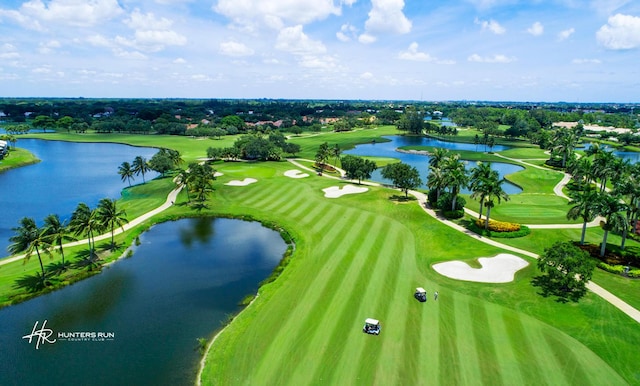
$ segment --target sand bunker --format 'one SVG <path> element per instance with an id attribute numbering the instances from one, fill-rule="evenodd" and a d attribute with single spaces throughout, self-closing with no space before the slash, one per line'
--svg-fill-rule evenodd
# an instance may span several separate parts
<path id="1" fill-rule="evenodd" d="M 511 254 L 499 254 L 490 258 L 485 257 L 477 259 L 483 268 L 473 268 L 461 261 L 453 261 L 435 264 L 433 266 L 434 270 L 441 274 L 450 278 L 467 281 L 486 283 L 505 283 L 513 281 L 515 273 L 524 267 L 528 266 L 528 262 L 521 258 Z"/>
<path id="2" fill-rule="evenodd" d="M 257 180 L 252 178 L 245 178 L 245 179 L 241 181 L 237 180 L 233 180 L 226 183 L 225 185 L 232 186 L 246 186 L 253 183 L 257 182 Z"/>
<path id="3" fill-rule="evenodd" d="M 214 177 L 219 177 L 225 175 L 222 173 L 218 172 L 214 172 Z"/>
<path id="4" fill-rule="evenodd" d="M 330 198 L 338 198 L 342 196 L 341 195 L 363 193 L 369 189 L 365 187 L 357 187 L 353 185 L 348 184 L 341 188 L 337 186 L 333 186 L 322 190 L 325 192 L 325 197 Z"/>
<path id="5" fill-rule="evenodd" d="M 297 179 L 300 178 L 304 178 L 309 176 L 309 174 L 305 173 L 303 173 L 300 171 L 296 169 L 292 169 L 294 170 L 289 170 L 284 173 L 284 175 L 288 177 Z"/>

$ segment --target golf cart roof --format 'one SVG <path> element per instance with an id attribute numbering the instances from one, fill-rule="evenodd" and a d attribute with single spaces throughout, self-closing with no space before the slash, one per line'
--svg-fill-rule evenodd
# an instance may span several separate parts
<path id="1" fill-rule="evenodd" d="M 366 324 L 377 325 L 379 324 L 379 321 L 375 319 L 369 318 L 368 317 L 365 321 Z"/>
<path id="2" fill-rule="evenodd" d="M 426 293 L 426 290 L 425 289 L 421 287 L 417 287 L 416 290 L 417 293 Z"/>

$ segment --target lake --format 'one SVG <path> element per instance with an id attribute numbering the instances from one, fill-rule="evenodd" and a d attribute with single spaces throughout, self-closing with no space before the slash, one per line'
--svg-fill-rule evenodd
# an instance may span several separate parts
<path id="1" fill-rule="evenodd" d="M 238 303 L 245 295 L 256 293 L 259 282 L 268 276 L 277 265 L 286 249 L 286 245 L 278 233 L 255 222 L 226 219 L 199 218 L 158 224 L 142 235 L 132 257 L 120 260 L 108 267 L 100 274 L 49 294 L 0 310 L 0 385 L 72 384 L 99 385 L 193 385 L 199 359 L 197 338 L 211 338 L 213 332 L 222 326 L 228 315 L 237 313 L 240 309 Z M 37 321 L 40 329 L 44 320 L 53 333 L 50 339 L 57 339 L 55 343 L 43 342 L 37 350 L 34 341 L 21 338 L 31 333 Z M 59 336 L 69 337 L 83 332 L 86 337 L 63 341 Z M 97 333 L 107 337 L 103 341 Z"/>
<path id="2" fill-rule="evenodd" d="M 429 161 L 430 157 L 426 155 L 411 153 L 404 153 L 396 151 L 397 148 L 404 146 L 430 146 L 444 148 L 454 151 L 459 150 L 476 151 L 476 146 L 479 151 L 483 151 L 483 145 L 479 145 L 441 141 L 436 139 L 424 137 L 400 136 L 390 136 L 384 138 L 392 140 L 389 142 L 382 142 L 358 145 L 353 149 L 344 152 L 344 154 L 363 156 L 374 156 L 394 158 L 400 159 L 403 162 L 417 168 L 424 184 L 420 187 L 426 189 Z M 497 162 L 491 162 L 492 169 L 497 170 L 501 177 L 511 174 L 524 169 L 523 167 L 513 164 Z M 509 194 L 517 194 L 522 192 L 521 188 L 507 181 L 503 185 L 504 191 Z M 371 180 L 382 183 L 391 184 L 390 180 L 384 179 L 381 175 L 381 168 L 372 173 Z M 497 152 L 511 148 L 509 146 L 497 145 L 492 149 Z M 466 167 L 470 169 L 476 166 L 476 162 L 467 162 Z M 471 192 L 465 189 L 461 192 L 467 194 Z"/>
<path id="3" fill-rule="evenodd" d="M 39 225 L 48 214 L 57 214 L 63 219 L 67 219 L 80 202 L 84 202 L 93 208 L 104 197 L 115 199 L 120 198 L 120 191 L 129 185 L 122 181 L 117 169 L 124 161 L 132 162 L 137 155 L 150 159 L 158 149 L 137 147 L 119 144 L 101 143 L 78 143 L 18 138 L 17 147 L 23 148 L 35 154 L 42 161 L 36 164 L 13 169 L 0 173 L 0 202 L 2 206 L 2 214 L 0 218 L 0 257 L 8 255 L 6 249 L 9 244 L 8 240 L 13 234 L 11 229 L 17 226 L 20 219 L 25 216 L 34 218 Z M 152 179 L 158 175 L 156 172 L 145 173 L 145 179 Z M 142 177 L 137 175 L 132 183 L 142 183 Z"/>

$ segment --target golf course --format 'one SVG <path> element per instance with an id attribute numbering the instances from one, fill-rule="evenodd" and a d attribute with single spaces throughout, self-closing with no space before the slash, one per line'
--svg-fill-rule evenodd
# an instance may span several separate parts
<path id="1" fill-rule="evenodd" d="M 418 199 L 410 195 L 406 201 L 401 191 L 374 184 L 358 185 L 335 174 L 319 175 L 306 167 L 312 163 L 292 160 L 276 162 L 216 162 L 211 165 L 219 174 L 205 208 L 193 209 L 184 190 L 163 211 L 115 238 L 122 246 L 104 259 L 117 260 L 133 240 L 153 223 L 182 217 L 215 216 L 254 219 L 283 230 L 293 240 L 293 254 L 281 264 L 279 277 L 262 285 L 253 301 L 210 339 L 196 383 L 207 385 L 306 385 L 310 384 L 379 385 L 542 385 L 615 385 L 640 384 L 640 367 L 637 362 L 640 339 L 640 324 L 600 296 L 590 292 L 578 302 L 563 303 L 540 295 L 530 281 L 540 273 L 532 256 L 509 251 L 525 262 L 514 273 L 514 280 L 502 283 L 476 282 L 449 278 L 435 271 L 434 264 L 459 261 L 480 269 L 479 259 L 495 257 L 508 251 L 466 235 L 428 214 Z M 559 228 L 535 229 L 526 237 L 497 240 L 504 244 L 540 255 L 556 241 L 579 241 L 581 228 L 560 226 L 581 224 L 565 219 L 569 201 L 553 193 L 564 174 L 521 164 L 524 169 L 507 178 L 524 190 L 493 209 L 491 219 L 529 224 L 559 224 Z M 231 146 L 235 137 L 207 141 L 174 136 L 70 134 L 28 134 L 52 140 L 125 143 L 179 150 L 187 164 L 206 158 L 206 148 Z M 326 142 L 345 150 L 361 143 L 384 140 L 381 136 L 400 134 L 392 126 L 341 133 L 325 132 L 289 138 L 302 148 L 295 159 L 312 159 L 320 144 Z M 130 221 L 163 204 L 176 185 L 168 178 L 162 178 L 125 190 L 121 201 Z M 640 281 L 596 270 L 593 281 L 635 308 L 640 308 Z M 34 257 L 24 265 L 18 261 L 0 268 L 0 289 L 5 295 L 16 291 L 11 284 L 19 276 L 39 268 Z M 533 148 L 505 150 L 504 157 L 538 165 L 544 153 Z M 380 336 L 361 332 L 366 318 L 380 320 Z M 603 231 L 598 227 L 588 228 L 586 242 L 600 243 Z M 412 295 L 417 286 L 427 290 L 427 302 L 418 302 Z M 478 203 L 466 195 L 466 209 L 478 211 Z M 607 242 L 618 245 L 621 237 L 611 234 Z M 76 246 L 64 252 L 70 257 L 84 246 Z M 638 248 L 640 243 L 628 239 L 628 247 Z M 340 189 L 351 194 L 326 194 Z M 394 161 L 386 158 L 378 166 Z"/>

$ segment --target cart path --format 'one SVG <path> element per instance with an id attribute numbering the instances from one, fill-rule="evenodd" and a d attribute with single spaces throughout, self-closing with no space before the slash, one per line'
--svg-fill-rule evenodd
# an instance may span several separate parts
<path id="1" fill-rule="evenodd" d="M 182 186 L 176 188 L 169 193 L 165 202 L 160 206 L 134 219 L 120 227 L 114 230 L 114 235 L 117 235 L 129 230 L 172 206 L 176 200 L 177 196 L 181 190 Z M 13 257 L 1 259 L 0 262 L 0 266 L 24 259 L 25 255 L 21 254 Z M 87 243 L 89 239 L 81 239 L 83 240 L 74 241 L 69 243 L 63 244 L 63 248 L 81 245 Z M 94 237 L 95 242 L 111 238 L 111 232 L 107 232 L 107 233 Z"/>

